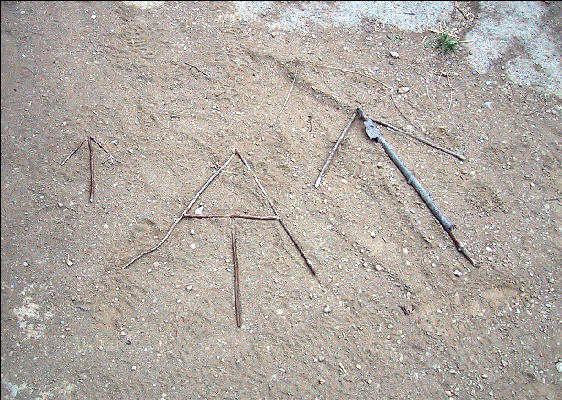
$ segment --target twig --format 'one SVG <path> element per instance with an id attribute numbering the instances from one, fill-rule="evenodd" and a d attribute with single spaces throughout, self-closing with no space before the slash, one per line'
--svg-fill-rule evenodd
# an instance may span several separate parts
<path id="1" fill-rule="evenodd" d="M 215 214 L 202 215 L 194 214 L 185 214 L 183 218 L 194 219 L 205 219 L 209 218 L 228 219 L 237 219 L 260 220 L 280 220 L 279 216 L 260 216 L 244 214 L 227 214 L 223 215 Z"/>
<path id="2" fill-rule="evenodd" d="M 562 197 L 555 197 L 553 198 L 545 199 L 546 202 L 554 201 L 558 201 L 562 200 Z"/>
<path id="3" fill-rule="evenodd" d="M 260 189 L 267 201 L 274 214 L 279 217 L 279 215 L 272 203 L 265 189 L 262 185 L 257 176 L 253 170 L 246 161 L 242 154 L 237 150 L 234 151 L 243 164 L 251 174 L 254 180 Z"/>
<path id="4" fill-rule="evenodd" d="M 451 109 L 453 97 L 453 91 L 455 91 L 455 90 L 451 84 L 450 81 L 449 74 L 446 75 L 447 81 L 447 83 L 450 90 L 450 94 L 448 110 L 449 112 Z"/>
<path id="5" fill-rule="evenodd" d="M 422 138 L 417 137 L 403 130 L 388 123 L 372 118 L 371 119 L 375 122 L 380 125 L 384 126 L 398 133 L 420 142 L 433 148 L 453 156 L 462 161 L 466 160 L 465 156 L 439 146 Z"/>
<path id="6" fill-rule="evenodd" d="M 316 276 L 316 273 L 314 268 L 305 255 L 301 247 L 294 237 L 293 236 L 286 225 L 281 218 L 279 221 L 281 225 L 303 258 L 312 275 Z"/>
<path id="7" fill-rule="evenodd" d="M 287 104 L 289 100 L 289 99 L 294 87 L 297 75 L 296 76 L 296 72 L 290 88 L 289 92 L 286 98 L 281 110 L 280 109 L 279 115 L 281 115 Z"/>
<path id="8" fill-rule="evenodd" d="M 232 153 L 225 163 L 212 175 L 200 189 L 192 199 L 188 205 L 178 217 L 174 221 L 164 237 L 158 244 L 150 249 L 145 251 L 138 255 L 130 261 L 123 268 L 126 269 L 136 261 L 142 257 L 153 252 L 159 248 L 169 237 L 172 231 L 193 206 L 198 199 L 206 189 L 223 170 L 227 167 L 234 157 L 236 153 Z"/>
<path id="9" fill-rule="evenodd" d="M 82 140 L 78 146 L 65 158 L 63 162 L 61 162 L 60 166 L 63 166 L 75 153 L 79 150 L 86 140 L 85 138 L 84 140 Z"/>
<path id="10" fill-rule="evenodd" d="M 262 185 L 254 171 L 246 161 L 242 155 L 237 149 L 235 152 L 238 156 L 241 161 L 251 174 L 253 177 L 256 183 L 264 195 L 267 201 L 275 215 L 275 216 L 279 217 L 279 221 L 281 225 L 297 249 L 305 262 L 311 273 L 316 277 L 316 273 L 312 265 L 305 255 L 302 249 L 285 224 L 271 201 L 265 189 Z"/>
<path id="11" fill-rule="evenodd" d="M 346 69 L 327 65 L 322 64 L 318 64 L 317 66 L 342 72 L 347 73 L 358 75 L 372 80 L 378 83 L 386 89 L 389 89 L 389 86 L 385 84 L 385 83 L 370 75 L 369 75 L 353 70 Z"/>
<path id="12" fill-rule="evenodd" d="M 93 137 L 91 137 L 91 140 L 99 146 L 103 151 L 109 155 L 109 157 L 119 163 L 122 163 L 117 159 L 103 146 Z"/>
<path id="13" fill-rule="evenodd" d="M 233 259 L 234 269 L 234 287 L 235 309 L 235 313 L 237 326 L 240 328 L 242 323 L 241 320 L 241 306 L 240 302 L 239 279 L 239 268 L 237 252 L 236 239 L 236 232 L 235 227 L 231 219 L 231 239 Z"/>
<path id="14" fill-rule="evenodd" d="M 477 266 L 468 253 L 466 249 L 457 239 L 454 235 L 453 231 L 445 229 L 447 233 L 455 245 L 456 249 L 474 266 Z"/>
<path id="15" fill-rule="evenodd" d="M 456 1 L 455 3 L 454 1 L 454 8 L 458 11 L 459 11 L 462 16 L 463 16 L 465 20 L 468 20 L 468 18 L 464 12 L 459 6 Z"/>
<path id="16" fill-rule="evenodd" d="M 194 69 L 198 72 L 203 75 L 208 79 L 210 80 L 209 75 L 203 71 L 198 68 L 197 66 L 190 64 L 186 62 L 183 63 L 188 66 L 190 69 Z"/>
<path id="17" fill-rule="evenodd" d="M 435 103 L 431 96 L 430 97 L 428 84 L 426 81 L 426 94 L 428 98 L 431 102 L 435 108 Z"/>
<path id="18" fill-rule="evenodd" d="M 413 126 L 414 126 L 414 128 L 418 129 L 416 125 L 404 114 L 398 106 L 396 102 L 392 93 L 393 92 L 390 92 L 390 96 L 394 106 L 402 117 Z"/>
<path id="19" fill-rule="evenodd" d="M 320 186 L 323 176 L 334 156 L 338 148 L 345 137 L 355 119 L 357 115 L 357 111 L 355 111 L 352 117 L 349 121 L 332 149 L 329 154 L 328 157 L 317 178 L 314 186 L 317 188 Z"/>
<path id="20" fill-rule="evenodd" d="M 92 146 L 92 138 L 88 137 L 89 158 L 90 172 L 90 195 L 89 200 L 92 204 L 94 201 L 95 182 L 94 179 L 94 156 Z"/>

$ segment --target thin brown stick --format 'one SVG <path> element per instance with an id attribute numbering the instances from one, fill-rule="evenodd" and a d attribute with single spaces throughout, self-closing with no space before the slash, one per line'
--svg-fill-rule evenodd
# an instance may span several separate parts
<path id="1" fill-rule="evenodd" d="M 89 200 L 92 204 L 94 201 L 95 182 L 94 179 L 94 155 L 92 147 L 92 138 L 88 137 L 89 158 L 90 174 L 90 195 Z"/>
<path id="2" fill-rule="evenodd" d="M 289 99 L 294 87 L 296 79 L 296 72 L 293 81 L 291 87 L 283 105 L 281 111 L 280 109 L 279 115 L 281 115 L 281 114 L 285 108 L 289 100 Z"/>
<path id="3" fill-rule="evenodd" d="M 454 8 L 463 16 L 465 20 L 468 20 L 468 18 L 467 16 L 457 3 L 458 2 L 454 2 Z"/>
<path id="4" fill-rule="evenodd" d="M 237 326 L 240 328 L 242 323 L 241 318 L 240 290 L 239 289 L 239 268 L 237 251 L 236 240 L 236 233 L 235 226 L 231 223 L 231 239 L 233 259 L 234 269 L 234 287 L 235 309 L 235 313 Z"/>
<path id="5" fill-rule="evenodd" d="M 267 201 L 275 215 L 275 216 L 279 217 L 279 221 L 281 225 L 297 249 L 305 262 L 307 266 L 313 275 L 316 276 L 316 273 L 312 265 L 305 255 L 302 249 L 281 218 L 270 199 L 265 189 L 260 182 L 258 177 L 239 151 L 235 149 L 235 152 L 244 165 L 250 172 L 254 179 L 256 183 L 262 192 Z"/>
<path id="6" fill-rule="evenodd" d="M 193 206 L 198 199 L 207 188 L 214 180 L 230 163 L 234 157 L 236 153 L 232 153 L 225 163 L 210 177 L 191 200 L 188 205 L 178 217 L 174 221 L 164 237 L 158 244 L 150 249 L 145 251 L 138 255 L 130 261 L 123 267 L 126 269 L 136 261 L 142 257 L 155 251 L 168 239 L 170 235 L 173 230 L 189 211 Z"/>
<path id="7" fill-rule="evenodd" d="M 417 129 L 417 127 L 402 111 L 398 106 L 396 102 L 392 93 L 393 92 L 390 92 L 390 96 L 393 104 L 394 106 L 402 117 L 413 126 Z"/>
<path id="8" fill-rule="evenodd" d="M 453 156 L 462 161 L 466 160 L 466 157 L 464 155 L 457 153 L 445 148 L 443 148 L 437 145 L 422 138 L 417 137 L 407 132 L 402 129 L 385 122 L 372 118 L 371 119 L 375 122 L 380 125 L 384 126 L 398 133 L 420 142 L 435 149 L 443 152 Z"/>
<path id="9" fill-rule="evenodd" d="M 326 68 L 328 69 L 337 70 L 341 72 L 353 74 L 367 78 L 372 80 L 378 83 L 386 89 L 389 89 L 389 86 L 385 84 L 385 83 L 370 75 L 365 74 L 358 71 L 341 68 L 322 64 L 319 64 L 316 66 Z"/>
<path id="10" fill-rule="evenodd" d="M 115 158 L 106 148 L 93 137 L 91 137 L 91 140 L 95 143 L 107 154 L 108 154 L 111 159 L 115 160 L 115 161 L 120 163 L 120 161 Z"/>
<path id="11" fill-rule="evenodd" d="M 266 199 L 269 205 L 276 216 L 280 216 L 279 215 L 269 197 L 265 189 L 262 185 L 257 176 L 253 170 L 246 161 L 242 155 L 238 150 L 235 150 L 235 152 L 238 157 L 251 174 L 254 180 L 260 189 L 262 193 Z"/>
<path id="12" fill-rule="evenodd" d="M 314 268 L 307 258 L 298 242 L 297 242 L 282 219 L 278 219 L 281 225 L 295 246 L 304 260 L 312 275 L 316 276 L 316 272 Z"/>
<path id="13" fill-rule="evenodd" d="M 341 143 L 345 138 L 346 135 L 354 121 L 357 115 L 357 111 L 355 111 L 352 117 L 349 121 L 332 149 L 329 154 L 327 159 L 318 176 L 314 186 L 317 188 L 320 186 L 323 176 L 334 156 Z"/>
<path id="14" fill-rule="evenodd" d="M 83 139 L 77 147 L 61 162 L 60 166 L 63 166 L 75 153 L 79 150 L 86 140 L 87 139 Z"/>
<path id="15" fill-rule="evenodd" d="M 244 214 L 226 214 L 222 215 L 216 214 L 201 215 L 193 214 L 186 214 L 183 218 L 196 219 L 202 219 L 213 218 L 223 219 L 221 218 L 228 219 L 239 219 L 260 220 L 280 220 L 279 216 L 260 216 Z"/>
<path id="16" fill-rule="evenodd" d="M 450 81 L 449 74 L 446 75 L 447 81 L 447 83 L 450 90 L 449 103 L 448 107 L 448 111 L 450 111 L 452 106 L 453 96 L 453 91 L 455 91 L 454 87 L 451 85 Z"/>

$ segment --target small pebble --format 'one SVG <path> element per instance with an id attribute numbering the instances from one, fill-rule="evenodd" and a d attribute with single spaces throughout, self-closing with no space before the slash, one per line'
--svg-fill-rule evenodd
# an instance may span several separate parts
<path id="1" fill-rule="evenodd" d="M 59 208 L 63 208 L 64 206 L 64 204 L 60 202 L 58 203 L 57 204 Z"/>
<path id="2" fill-rule="evenodd" d="M 195 233 L 194 229 L 191 229 L 190 232 L 191 235 L 194 235 Z"/>
<path id="3" fill-rule="evenodd" d="M 561 373 L 562 373 L 562 361 L 560 361 L 556 363 L 556 367 L 558 372 Z"/>
<path id="4" fill-rule="evenodd" d="M 202 215 L 203 213 L 203 206 L 200 206 L 193 212 L 197 215 Z"/>
<path id="5" fill-rule="evenodd" d="M 147 270 L 148 273 L 151 273 L 152 271 L 151 267 L 150 269 Z"/>
<path id="6" fill-rule="evenodd" d="M 29 266 L 28 262 L 24 261 L 23 264 L 24 267 L 28 267 Z"/>
<path id="7" fill-rule="evenodd" d="M 319 356 L 318 359 L 319 362 L 323 362 L 325 361 L 325 357 L 323 356 Z"/>
<path id="8" fill-rule="evenodd" d="M 377 271 L 381 271 L 383 269 L 381 265 L 377 264 L 376 266 L 375 264 L 375 270 Z"/>
<path id="9" fill-rule="evenodd" d="M 137 367 L 136 366 L 132 366 L 131 369 L 132 371 L 136 371 Z"/>
<path id="10" fill-rule="evenodd" d="M 125 331 L 121 331 L 120 334 L 121 336 L 125 336 L 126 335 Z"/>
<path id="11" fill-rule="evenodd" d="M 73 262 L 68 258 L 67 257 L 66 263 L 68 266 L 72 266 L 73 264 Z"/>
<path id="12" fill-rule="evenodd" d="M 324 313 L 330 313 L 332 310 L 327 304 L 323 310 Z"/>
<path id="13" fill-rule="evenodd" d="M 488 375 L 487 374 L 483 374 L 480 376 L 484 379 L 488 379 Z"/>
<path id="14" fill-rule="evenodd" d="M 397 52 L 393 51 L 391 51 L 390 54 L 390 56 L 397 59 L 399 58 L 399 54 Z"/>
<path id="15" fill-rule="evenodd" d="M 410 87 L 402 86 L 404 87 L 399 87 L 397 91 L 400 94 L 404 94 L 410 91 Z"/>
<path id="16" fill-rule="evenodd" d="M 193 249 L 194 249 L 198 246 L 194 243 L 192 243 L 191 245 L 190 243 L 190 248 Z"/>
<path id="17" fill-rule="evenodd" d="M 187 291 L 191 291 L 193 290 L 193 286 L 191 285 L 187 285 L 185 289 Z"/>
<path id="18" fill-rule="evenodd" d="M 372 231 L 371 233 L 370 231 L 370 236 L 373 238 L 377 237 L 376 236 L 376 232 Z"/>
<path id="19" fill-rule="evenodd" d="M 407 248 L 403 248 L 403 253 L 404 255 L 408 255 L 409 252 Z"/>
<path id="20" fill-rule="evenodd" d="M 489 102 L 485 102 L 484 104 L 487 108 L 491 109 L 492 103 L 488 101 Z"/>
<path id="21" fill-rule="evenodd" d="M 454 275 L 458 277 L 462 276 L 462 272 L 457 269 L 454 271 Z"/>
<path id="22" fill-rule="evenodd" d="M 153 267 L 156 268 L 160 267 L 160 263 L 157 261 L 156 260 L 153 264 Z"/>
<path id="23" fill-rule="evenodd" d="M 356 367 L 359 371 L 361 368 L 362 368 L 360 364 L 357 364 Z"/>

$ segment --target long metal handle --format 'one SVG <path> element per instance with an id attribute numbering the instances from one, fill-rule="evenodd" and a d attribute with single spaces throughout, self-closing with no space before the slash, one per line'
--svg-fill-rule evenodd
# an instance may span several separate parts
<path id="1" fill-rule="evenodd" d="M 429 193 L 419 182 L 405 165 L 389 143 L 384 138 L 372 119 L 367 119 L 361 110 L 357 108 L 357 114 L 364 123 L 368 137 L 380 143 L 388 156 L 397 167 L 406 179 L 407 183 L 413 187 L 419 195 L 454 243 L 457 250 L 473 265 L 476 265 L 467 251 L 456 238 L 453 233 L 455 226 L 440 211 L 431 198 Z"/>
<path id="2" fill-rule="evenodd" d="M 448 232 L 452 231 L 455 227 L 442 213 L 435 204 L 431 198 L 430 194 L 420 183 L 417 179 L 405 165 L 387 141 L 380 135 L 377 140 L 382 146 L 389 157 L 405 177 L 408 184 L 410 184 L 416 191 L 425 203 L 435 217 L 446 231 Z"/>

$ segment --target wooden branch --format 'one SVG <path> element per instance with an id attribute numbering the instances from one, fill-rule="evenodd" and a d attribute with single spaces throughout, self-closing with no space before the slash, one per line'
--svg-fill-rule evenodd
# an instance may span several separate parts
<path id="1" fill-rule="evenodd" d="M 256 183 L 262 192 L 267 201 L 275 215 L 279 218 L 279 222 L 297 249 L 304 260 L 307 266 L 313 275 L 316 276 L 316 273 L 312 265 L 307 258 L 304 253 L 302 249 L 283 221 L 270 199 L 265 189 L 262 185 L 259 179 L 253 170 L 246 161 L 242 155 L 237 149 L 235 152 L 241 161 L 248 170 L 252 175 Z"/>
<path id="2" fill-rule="evenodd" d="M 239 278 L 239 268 L 237 251 L 236 240 L 236 231 L 234 226 L 232 223 L 231 228 L 231 241 L 233 258 L 234 270 L 234 287 L 235 309 L 235 313 L 237 326 L 240 328 L 242 323 L 241 320 L 241 306 L 240 301 Z"/>
<path id="3" fill-rule="evenodd" d="M 446 231 L 453 242 L 454 243 L 457 250 L 474 266 L 478 267 L 472 259 L 470 255 L 468 253 L 466 249 L 457 239 L 454 234 L 452 230 L 446 230 Z"/>
<path id="4" fill-rule="evenodd" d="M 293 90 L 295 84 L 296 78 L 296 72 L 293 81 L 291 87 L 284 103 L 281 110 L 280 109 L 279 115 L 281 115 L 281 114 L 285 108 L 288 102 L 290 96 Z"/>
<path id="5" fill-rule="evenodd" d="M 279 216 L 260 216 L 244 214 L 226 214 L 222 215 L 216 214 L 201 215 L 193 214 L 185 214 L 183 218 L 196 219 L 218 218 L 237 219 L 262 220 L 280 220 Z"/>
<path id="6" fill-rule="evenodd" d="M 80 144 L 64 159 L 65 160 L 61 162 L 60 166 L 63 166 L 75 153 L 79 150 L 86 140 L 87 139 L 85 139 L 80 142 Z"/>
<path id="7" fill-rule="evenodd" d="M 269 197 L 265 189 L 262 185 L 257 176 L 253 170 L 246 161 L 242 155 L 238 150 L 234 150 L 236 154 L 243 164 L 251 174 L 254 180 L 260 189 L 262 193 L 266 199 L 269 205 L 276 216 L 280 216 L 279 215 Z"/>
<path id="8" fill-rule="evenodd" d="M 92 138 L 88 137 L 89 158 L 90 176 L 90 195 L 89 200 L 92 204 L 94 201 L 95 182 L 94 179 L 94 155 L 92 147 Z"/>
<path id="9" fill-rule="evenodd" d="M 352 117 L 340 135 L 340 136 L 334 146 L 330 152 L 326 161 L 319 174 L 315 183 L 315 188 L 318 188 L 320 186 L 323 176 L 334 156 L 341 143 L 344 139 L 351 126 L 355 119 L 357 115 L 357 111 L 355 111 Z"/>
<path id="10" fill-rule="evenodd" d="M 392 91 L 389 92 L 393 104 L 394 106 L 402 117 L 413 126 L 417 129 L 417 128 L 416 124 L 407 117 L 398 106 L 392 93 Z"/>
<path id="11" fill-rule="evenodd" d="M 93 137 L 90 137 L 92 141 L 98 145 L 105 153 L 109 155 L 109 157 L 119 163 L 121 162 L 117 159 L 103 146 Z"/>
<path id="12" fill-rule="evenodd" d="M 178 217 L 174 221 L 164 237 L 158 244 L 150 249 L 145 251 L 138 255 L 130 261 L 123 268 L 126 269 L 136 261 L 142 257 L 155 251 L 168 239 L 173 230 L 189 211 L 202 194 L 207 188 L 214 180 L 230 163 L 234 157 L 236 153 L 232 153 L 225 163 L 210 177 L 191 200 L 188 205 Z"/>
<path id="13" fill-rule="evenodd" d="M 390 89 L 388 88 L 390 87 L 383 82 L 372 76 L 358 71 L 341 68 L 339 67 L 331 66 L 323 64 L 318 64 L 317 67 L 320 67 L 339 71 L 345 73 L 353 74 L 367 78 L 372 80 L 378 83 L 386 89 Z"/>
<path id="14" fill-rule="evenodd" d="M 389 143 L 384 138 L 378 129 L 373 119 L 365 117 L 362 111 L 358 108 L 358 114 L 364 123 L 366 132 L 368 137 L 381 144 L 385 152 L 391 160 L 401 172 L 409 185 L 411 185 L 424 202 L 435 218 L 441 225 L 448 234 L 454 243 L 457 250 L 473 265 L 475 265 L 465 248 L 461 245 L 452 232 L 455 227 L 438 208 L 433 201 L 430 194 L 420 183 L 417 179 L 405 165 Z"/>
<path id="15" fill-rule="evenodd" d="M 308 268 L 312 274 L 312 275 L 316 276 L 316 272 L 314 268 L 307 258 L 298 242 L 295 239 L 282 219 L 278 219 L 281 225 L 297 249 L 304 260 Z"/>
<path id="16" fill-rule="evenodd" d="M 464 155 L 460 154 L 448 149 L 439 146 L 425 139 L 417 137 L 403 130 L 388 123 L 372 118 L 371 119 L 378 124 L 388 128 L 396 132 L 433 148 L 440 151 L 453 156 L 462 161 L 464 161 L 467 159 Z"/>

